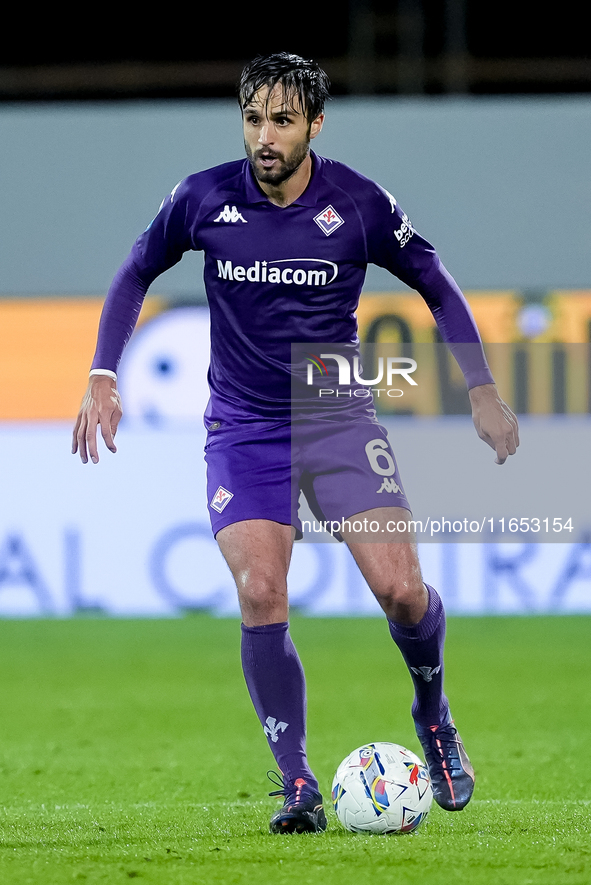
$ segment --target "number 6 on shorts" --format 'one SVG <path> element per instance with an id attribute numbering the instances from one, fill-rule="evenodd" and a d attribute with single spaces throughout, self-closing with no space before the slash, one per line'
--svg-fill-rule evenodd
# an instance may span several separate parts
<path id="1" fill-rule="evenodd" d="M 395 473 L 396 467 L 393 457 L 388 450 L 389 446 L 388 441 L 378 438 L 368 442 L 365 446 L 365 452 L 373 472 L 381 476 L 391 476 Z"/>

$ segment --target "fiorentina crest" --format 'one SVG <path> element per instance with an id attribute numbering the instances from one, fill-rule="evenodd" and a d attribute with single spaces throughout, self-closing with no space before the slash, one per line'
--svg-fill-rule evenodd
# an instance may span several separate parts
<path id="1" fill-rule="evenodd" d="M 221 486 L 219 486 L 210 503 L 210 506 L 218 512 L 221 513 L 233 497 L 233 493 Z"/>
<path id="2" fill-rule="evenodd" d="M 314 220 L 327 237 L 345 222 L 342 218 L 341 218 L 333 207 L 330 204 L 329 206 L 316 216 L 315 216 Z"/>

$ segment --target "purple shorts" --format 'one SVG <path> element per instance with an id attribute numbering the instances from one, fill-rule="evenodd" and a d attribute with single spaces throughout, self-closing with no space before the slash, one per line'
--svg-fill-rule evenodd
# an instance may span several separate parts
<path id="1" fill-rule="evenodd" d="M 377 423 L 353 421 L 335 421 L 318 419 L 292 423 L 256 420 L 247 424 L 232 425 L 216 422 L 209 430 L 205 448 L 208 506 L 214 535 L 228 524 L 250 519 L 266 519 L 296 527 L 296 536 L 301 537 L 301 523 L 298 513 L 299 498 L 302 491 L 314 517 L 319 521 L 340 522 L 358 513 L 384 506 L 400 507 L 410 510 L 385 428 Z"/>

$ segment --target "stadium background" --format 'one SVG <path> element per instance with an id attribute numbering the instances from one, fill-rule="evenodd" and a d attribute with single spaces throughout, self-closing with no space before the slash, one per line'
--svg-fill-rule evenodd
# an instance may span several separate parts
<path id="1" fill-rule="evenodd" d="M 6 16 L 0 73 L 0 705 L 0 878 L 6 885 L 146 882 L 161 885 L 334 883 L 444 885 L 455 879 L 477 885 L 585 885 L 591 881 L 588 751 L 590 544 L 584 530 L 589 523 L 589 249 L 591 74 L 585 6 L 542 7 L 516 0 L 351 0 L 314 7 L 118 6 L 13 8 Z M 71 424 L 85 387 L 102 299 L 115 269 L 166 193 L 188 172 L 242 154 L 233 83 L 247 58 L 280 48 L 319 58 L 330 72 L 335 95 L 318 149 L 373 175 L 396 196 L 419 230 L 433 241 L 474 305 L 504 395 L 521 415 L 522 447 L 502 469 L 473 431 L 451 363 L 434 375 L 422 414 L 389 416 L 405 483 L 414 500 L 499 503 L 506 499 L 514 509 L 576 511 L 579 534 L 567 544 L 424 544 L 424 569 L 445 596 L 447 610 L 446 687 L 477 773 L 475 798 L 460 816 L 433 809 L 427 824 L 411 837 L 380 839 L 348 834 L 333 818 L 321 839 L 271 839 L 267 825 L 277 800 L 266 798 L 265 772 L 272 760 L 243 684 L 237 618 L 209 614 L 236 614 L 234 593 L 209 534 L 204 506 L 200 427 L 207 326 L 198 256 L 189 256 L 153 287 L 121 371 L 127 411 L 117 454 L 85 467 L 69 454 Z M 340 545 L 298 544 L 294 558 L 291 631 L 308 675 L 309 756 L 327 798 L 338 761 L 367 740 L 395 740 L 420 752 L 408 711 L 413 687 L 371 599 Z M 400 340 L 416 349 L 427 346 L 434 329 L 420 299 L 372 269 L 359 311 L 364 340 Z"/>
<path id="2" fill-rule="evenodd" d="M 221 32 L 213 12 L 188 13 L 182 28 L 173 25 L 165 40 L 150 22 L 112 25 L 108 17 L 66 35 L 58 14 L 43 20 L 44 39 L 13 42 L 0 69 L 2 221 L 0 300 L 0 443 L 4 476 L 0 517 L 0 614 L 67 614 L 90 610 L 123 614 L 172 614 L 196 607 L 236 614 L 234 592 L 209 531 L 203 488 L 201 410 L 206 396 L 207 316 L 199 256 L 190 256 L 154 284 L 120 371 L 126 415 L 120 431 L 118 457 L 84 469 L 68 454 L 70 428 L 84 389 L 104 293 L 116 268 L 174 184 L 188 173 L 242 155 L 242 145 L 233 85 L 243 62 L 254 52 L 277 48 L 276 28 L 258 24 L 246 54 L 239 32 L 252 26 L 246 13 L 237 12 L 230 31 Z M 591 283 L 588 260 L 590 186 L 587 149 L 591 139 L 591 69 L 581 33 L 571 21 L 538 22 L 534 30 L 512 5 L 510 29 L 504 26 L 508 3 L 484 13 L 474 2 L 380 4 L 355 1 L 329 30 L 290 20 L 290 47 L 321 59 L 334 82 L 334 96 L 317 150 L 356 166 L 393 192 L 419 231 L 432 241 L 466 293 L 487 344 L 503 344 L 496 371 L 502 393 L 522 417 L 523 447 L 498 475 L 486 448 L 475 439 L 457 377 L 432 374 L 432 398 L 412 415 L 382 415 L 394 435 L 405 482 L 422 494 L 420 451 L 447 458 L 441 487 L 453 488 L 458 510 L 479 492 L 462 476 L 462 459 L 472 450 L 485 479 L 509 490 L 530 469 L 519 516 L 568 516 L 569 499 L 579 516 L 576 535 L 558 544 L 465 545 L 429 544 L 422 554 L 455 613 L 579 611 L 591 610 L 587 472 L 581 455 L 588 443 L 590 402 Z M 303 545 L 293 558 L 293 602 L 308 613 L 378 613 L 350 566 L 345 551 L 330 545 Z M 421 300 L 384 272 L 370 268 L 359 312 L 362 341 L 434 342 L 432 320 Z M 101 563 L 101 535 L 112 531 L 118 574 L 107 578 Z M 531 496 L 541 494 L 549 513 L 531 513 Z M 552 512 L 552 492 L 561 487 L 563 512 Z"/>

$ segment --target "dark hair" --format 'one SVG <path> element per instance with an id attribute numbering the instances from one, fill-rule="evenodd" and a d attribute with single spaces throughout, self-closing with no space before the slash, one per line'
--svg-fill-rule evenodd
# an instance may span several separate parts
<path id="1" fill-rule="evenodd" d="M 291 102 L 297 97 L 307 119 L 310 123 L 323 112 L 325 102 L 329 95 L 330 80 L 326 74 L 315 61 L 306 59 L 294 54 L 282 52 L 264 56 L 260 54 L 244 68 L 238 86 L 239 100 L 242 110 L 248 105 L 259 90 L 266 86 L 269 96 L 277 84 L 282 85 L 286 96 Z"/>

